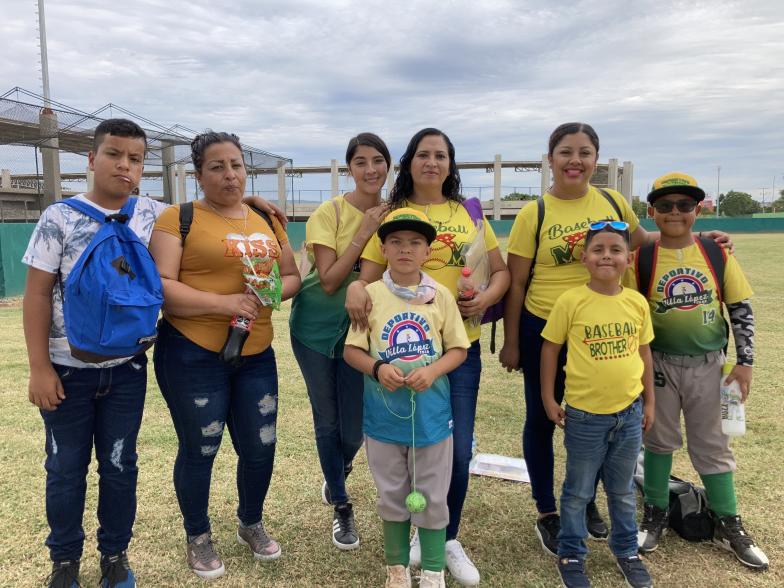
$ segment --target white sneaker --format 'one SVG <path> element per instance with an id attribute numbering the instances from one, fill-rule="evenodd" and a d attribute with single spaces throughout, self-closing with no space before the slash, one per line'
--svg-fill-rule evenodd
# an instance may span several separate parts
<path id="1" fill-rule="evenodd" d="M 410 542 L 409 563 L 410 567 L 421 567 L 421 547 L 419 541 L 418 530 L 416 530 Z"/>
<path id="2" fill-rule="evenodd" d="M 385 588 L 411 588 L 411 577 L 409 568 L 399 565 L 395 565 L 393 566 L 386 566 L 387 576 L 385 584 Z"/>
<path id="3" fill-rule="evenodd" d="M 420 588 L 445 588 L 444 570 L 438 572 L 427 570 L 423 570 L 420 577 L 420 582 L 419 584 Z"/>
<path id="4" fill-rule="evenodd" d="M 480 575 L 476 567 L 467 555 L 459 541 L 455 540 L 450 540 L 446 542 L 445 556 L 446 554 L 446 565 L 453 578 L 459 583 L 464 586 L 475 586 L 479 584 L 480 580 Z"/>

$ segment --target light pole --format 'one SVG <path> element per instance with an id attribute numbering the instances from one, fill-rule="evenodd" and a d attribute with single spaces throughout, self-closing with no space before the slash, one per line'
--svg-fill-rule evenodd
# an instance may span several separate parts
<path id="1" fill-rule="evenodd" d="M 44 0 L 38 0 L 39 31 L 40 39 L 41 62 L 44 104 L 46 108 L 50 108 L 50 92 L 49 83 L 48 60 L 46 37 Z"/>
<path id="2" fill-rule="evenodd" d="M 719 202 L 720 198 L 720 173 L 721 167 L 719 164 L 717 167 L 717 181 L 716 204 L 716 217 L 720 217 L 720 212 L 719 208 L 720 208 Z"/>

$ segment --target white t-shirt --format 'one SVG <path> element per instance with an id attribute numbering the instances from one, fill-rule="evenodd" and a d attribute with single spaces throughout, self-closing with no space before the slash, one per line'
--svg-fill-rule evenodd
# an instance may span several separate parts
<path id="1" fill-rule="evenodd" d="M 48 207 L 42 214 L 32 234 L 22 262 L 31 267 L 59 276 L 53 288 L 52 299 L 52 319 L 49 338 L 49 352 L 52 363 L 82 368 L 86 367 L 103 368 L 121 364 L 131 358 L 120 358 L 98 363 L 86 363 L 72 357 L 65 330 L 62 302 L 62 291 L 70 272 L 101 226 L 97 221 L 66 205 L 57 203 Z M 146 197 L 138 197 L 133 215 L 129 222 L 129 226 L 144 244 L 148 245 L 155 221 L 160 214 L 168 205 Z M 102 208 L 86 198 L 83 193 L 73 197 L 89 204 L 107 215 L 117 213 L 119 209 L 114 210 Z"/>

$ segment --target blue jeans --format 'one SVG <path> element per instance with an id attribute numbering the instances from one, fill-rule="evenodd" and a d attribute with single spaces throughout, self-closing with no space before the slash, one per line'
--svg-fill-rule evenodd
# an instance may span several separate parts
<path id="1" fill-rule="evenodd" d="M 642 440 L 642 403 L 639 398 L 626 408 L 614 414 L 595 414 L 579 410 L 567 405 L 566 410 L 564 445 L 567 453 L 566 474 L 561 497 L 561 526 L 558 553 L 559 557 L 571 557 L 584 558 L 588 551 L 584 541 L 587 534 L 585 515 L 586 505 L 591 501 L 595 491 L 595 482 L 597 474 L 601 469 L 611 522 L 609 545 L 615 557 L 630 557 L 638 552 L 636 513 L 636 498 L 633 485 L 633 475 Z"/>
<path id="2" fill-rule="evenodd" d="M 531 490 L 539 513 L 550 513 L 556 511 L 553 475 L 554 465 L 553 436 L 555 425 L 547 416 L 541 397 L 540 365 L 542 342 L 541 332 L 547 322 L 524 309 L 521 315 L 519 333 L 520 363 L 524 376 L 524 392 L 526 408 L 526 416 L 523 431 L 523 451 L 531 482 Z M 564 394 L 564 375 L 563 368 L 566 362 L 566 346 L 564 346 L 558 358 L 555 386 L 555 399 L 560 405 Z"/>
<path id="3" fill-rule="evenodd" d="M 85 534 L 82 525 L 84 511 L 88 469 L 94 444 L 98 464 L 99 490 L 97 513 L 99 525 L 97 533 L 98 549 L 102 554 L 111 555 L 128 549 L 136 513 L 137 462 L 136 443 L 143 413 L 147 378 L 147 356 L 140 355 L 125 363 L 111 368 L 78 368 L 54 364 L 54 368 L 62 383 L 66 397 L 55 411 L 41 410 L 46 436 L 46 510 L 50 533 L 46 541 L 52 561 L 72 560 L 81 558 Z"/>
<path id="4" fill-rule="evenodd" d="M 469 466 L 472 456 L 472 445 L 481 372 L 481 350 L 479 340 L 471 344 L 465 361 L 457 368 L 448 374 L 453 422 L 453 460 L 451 481 L 447 499 L 450 520 L 446 530 L 446 539 L 451 540 L 457 537 L 462 511 L 468 488 L 469 476 Z"/>
<path id="5" fill-rule="evenodd" d="M 169 408 L 179 443 L 173 474 L 175 491 L 184 520 L 185 532 L 192 537 L 211 530 L 208 512 L 210 484 L 213 463 L 221 443 L 224 426 L 228 426 L 233 445 L 238 457 L 236 479 L 239 501 L 237 516 L 243 525 L 249 526 L 261 522 L 263 505 L 272 476 L 276 444 L 276 426 L 278 399 L 278 384 L 275 354 L 271 347 L 258 354 L 244 357 L 240 366 L 232 366 L 219 359 L 218 354 L 196 345 L 164 320 L 160 326 L 154 356 L 156 379 Z"/>
<path id="6" fill-rule="evenodd" d="M 349 500 L 345 482 L 346 475 L 356 454 L 362 445 L 363 394 L 364 380 L 362 373 L 349 366 L 342 358 L 331 358 L 307 347 L 291 335 L 291 345 L 306 384 L 312 410 L 316 442 L 321 467 L 333 504 L 341 504 Z"/>

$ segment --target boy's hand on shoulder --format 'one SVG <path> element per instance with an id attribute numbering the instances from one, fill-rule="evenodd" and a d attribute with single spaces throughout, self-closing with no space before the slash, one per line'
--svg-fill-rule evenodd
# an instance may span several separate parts
<path id="1" fill-rule="evenodd" d="M 405 383 L 405 378 L 403 373 L 398 367 L 385 363 L 380 366 L 378 370 L 378 380 L 388 391 L 392 392 L 403 386 Z"/>
<path id="2" fill-rule="evenodd" d="M 31 403 L 43 410 L 52 411 L 56 410 L 58 405 L 65 399 L 65 395 L 61 380 L 55 371 L 51 366 L 47 369 L 36 369 L 31 371 L 28 389 L 28 398 Z"/>
<path id="3" fill-rule="evenodd" d="M 562 406 L 553 401 L 545 404 L 545 408 L 548 418 L 558 426 L 558 427 L 563 428 L 565 423 L 565 411 Z"/>
<path id="4" fill-rule="evenodd" d="M 409 386 L 416 392 L 422 392 L 430 388 L 437 375 L 431 364 L 427 366 L 419 367 L 411 371 L 405 379 L 405 383 Z"/>
<path id="5" fill-rule="evenodd" d="M 731 383 L 733 381 L 737 381 L 741 390 L 742 402 L 745 402 L 749 394 L 752 377 L 752 366 L 742 365 L 738 365 L 736 364 L 727 376 L 727 383 Z"/>
<path id="6" fill-rule="evenodd" d="M 644 403 L 643 409 L 642 426 L 644 432 L 648 432 L 654 424 L 655 416 L 655 405 L 652 403 Z"/>

